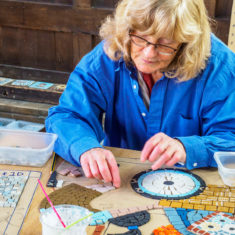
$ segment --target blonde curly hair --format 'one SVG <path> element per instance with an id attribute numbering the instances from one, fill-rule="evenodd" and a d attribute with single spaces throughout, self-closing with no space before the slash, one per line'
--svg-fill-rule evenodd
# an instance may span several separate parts
<path id="1" fill-rule="evenodd" d="M 104 49 L 107 55 L 113 60 L 119 60 L 122 56 L 127 64 L 131 62 L 130 51 L 130 38 L 129 33 L 133 31 L 139 31 L 145 35 L 155 36 L 157 38 L 164 36 L 172 39 L 182 44 L 174 59 L 166 69 L 165 73 L 168 78 L 177 77 L 179 81 L 186 81 L 195 77 L 205 68 L 207 59 L 210 55 L 211 42 L 210 37 L 211 30 L 207 13 L 203 0 L 122 0 L 118 4 L 113 16 L 108 16 L 100 28 L 100 35 L 104 42 Z"/>

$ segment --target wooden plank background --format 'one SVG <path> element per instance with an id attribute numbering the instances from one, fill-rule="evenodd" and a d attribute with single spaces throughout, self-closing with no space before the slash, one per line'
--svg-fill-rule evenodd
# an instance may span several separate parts
<path id="1" fill-rule="evenodd" d="M 113 13 L 113 9 L 118 0 L 39 0 L 24 1 L 20 0 L 16 1 L 2 0 L 0 3 L 0 60 L 1 68 L 7 65 L 4 69 L 0 69 L 2 76 L 9 76 L 9 70 L 19 71 L 19 67 L 23 69 L 30 68 L 53 71 L 56 77 L 57 72 L 65 72 L 62 82 L 66 83 L 68 77 L 68 73 L 72 71 L 79 60 L 99 42 L 98 35 L 98 30 L 102 20 L 109 14 Z M 231 14 L 232 0 L 204 0 L 210 16 L 217 22 L 213 24 L 213 30 L 226 44 L 228 39 L 229 25 Z M 49 82 L 54 81 L 53 76 L 47 78 Z M 13 78 L 18 78 L 17 74 L 12 74 Z M 27 75 L 23 79 L 30 79 Z"/>
<path id="2" fill-rule="evenodd" d="M 102 21 L 107 15 L 112 14 L 114 8 L 119 0 L 0 0 L 0 77 L 9 77 L 15 79 L 24 79 L 62 84 L 66 84 L 70 73 L 82 57 L 94 47 L 100 40 L 98 36 L 98 32 Z M 228 40 L 229 28 L 233 0 L 204 0 L 210 17 L 213 19 L 212 27 L 215 34 L 223 41 L 227 44 Z M 8 99 L 18 99 L 9 95 Z M 30 92 L 25 91 L 25 95 L 30 95 Z M 47 97 L 45 102 L 51 97 Z"/>
<path id="3" fill-rule="evenodd" d="M 48 70 L 57 72 L 66 72 L 64 83 L 67 81 L 67 73 L 71 72 L 81 57 L 89 51 L 99 42 L 98 35 L 98 30 L 102 20 L 109 14 L 113 13 L 113 9 L 118 0 L 39 0 L 24 1 L 20 0 L 16 1 L 2 0 L 0 3 L 0 64 L 2 65 L 25 67 L 22 69 L 31 68 L 36 68 L 40 70 Z M 205 0 L 206 5 L 210 16 L 217 22 L 213 24 L 213 31 L 226 43 L 228 39 L 229 25 L 231 14 L 232 0 Z M 7 71 L 12 68 L 8 67 L 1 71 L 1 76 L 10 75 Z M 27 76 L 21 79 L 29 79 Z"/>

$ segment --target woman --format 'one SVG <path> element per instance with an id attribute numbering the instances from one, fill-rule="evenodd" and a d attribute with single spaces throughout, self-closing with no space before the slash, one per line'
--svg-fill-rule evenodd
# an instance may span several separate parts
<path id="1" fill-rule="evenodd" d="M 103 41 L 81 60 L 70 77 L 65 90 L 60 99 L 59 105 L 50 109 L 46 123 L 47 131 L 57 133 L 59 137 L 54 150 L 62 157 L 74 164 L 81 164 L 86 176 L 113 182 L 114 186 L 119 187 L 121 182 L 117 165 L 113 154 L 109 151 L 102 148 L 100 143 L 104 138 L 104 145 L 141 150 L 141 162 L 148 161 L 152 162 L 152 170 L 157 169 L 163 165 L 172 166 L 179 163 L 190 169 L 201 167 L 216 167 L 213 155 L 215 151 L 235 151 L 235 110 L 232 106 L 235 102 L 235 55 L 216 37 L 211 32 L 203 0 L 124 0 L 119 3 L 113 17 L 108 17 L 99 31 Z M 105 116 L 104 131 L 101 123 L 104 112 Z"/>

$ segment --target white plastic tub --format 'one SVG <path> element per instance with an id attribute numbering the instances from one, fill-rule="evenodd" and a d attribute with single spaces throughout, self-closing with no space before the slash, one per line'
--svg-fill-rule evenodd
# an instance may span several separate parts
<path id="1" fill-rule="evenodd" d="M 56 205 L 55 208 L 65 225 L 68 226 L 72 224 L 76 221 L 85 217 L 88 217 L 75 224 L 71 227 L 67 229 L 63 227 L 56 214 L 52 208 L 48 208 L 43 211 L 41 209 L 40 219 L 42 226 L 42 235 L 87 235 L 86 230 L 91 220 L 91 216 L 88 215 L 93 214 L 87 209 L 86 208 L 74 205 L 67 205 L 64 204 L 60 205 Z"/>
<path id="2" fill-rule="evenodd" d="M 53 150 L 54 144 L 57 138 L 56 134 L 40 132 L 28 131 L 22 130 L 18 130 L 0 129 L 0 164 L 22 165 L 29 166 L 33 166 L 40 167 L 44 165 L 52 154 Z"/>
<path id="3" fill-rule="evenodd" d="M 215 160 L 217 163 L 218 167 L 218 171 L 224 183 L 229 186 L 235 186 L 235 152 L 216 152 L 214 155 Z"/>

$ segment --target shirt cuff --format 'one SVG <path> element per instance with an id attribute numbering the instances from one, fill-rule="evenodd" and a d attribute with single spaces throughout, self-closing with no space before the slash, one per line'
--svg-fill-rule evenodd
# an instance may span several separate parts
<path id="1" fill-rule="evenodd" d="M 186 153 L 186 161 L 185 165 L 187 169 L 191 170 L 191 169 L 203 167 L 208 167 L 210 164 L 210 158 L 208 152 L 202 139 L 200 136 L 190 136 L 188 137 L 177 137 L 181 142 L 184 145 Z"/>
<path id="2" fill-rule="evenodd" d="M 79 165 L 81 165 L 80 162 L 80 156 L 85 152 L 91 149 L 96 148 L 103 148 L 101 144 L 99 143 L 97 139 L 89 137 L 85 137 L 73 143 L 70 147 L 70 153 L 72 157 L 75 162 L 78 162 Z"/>

